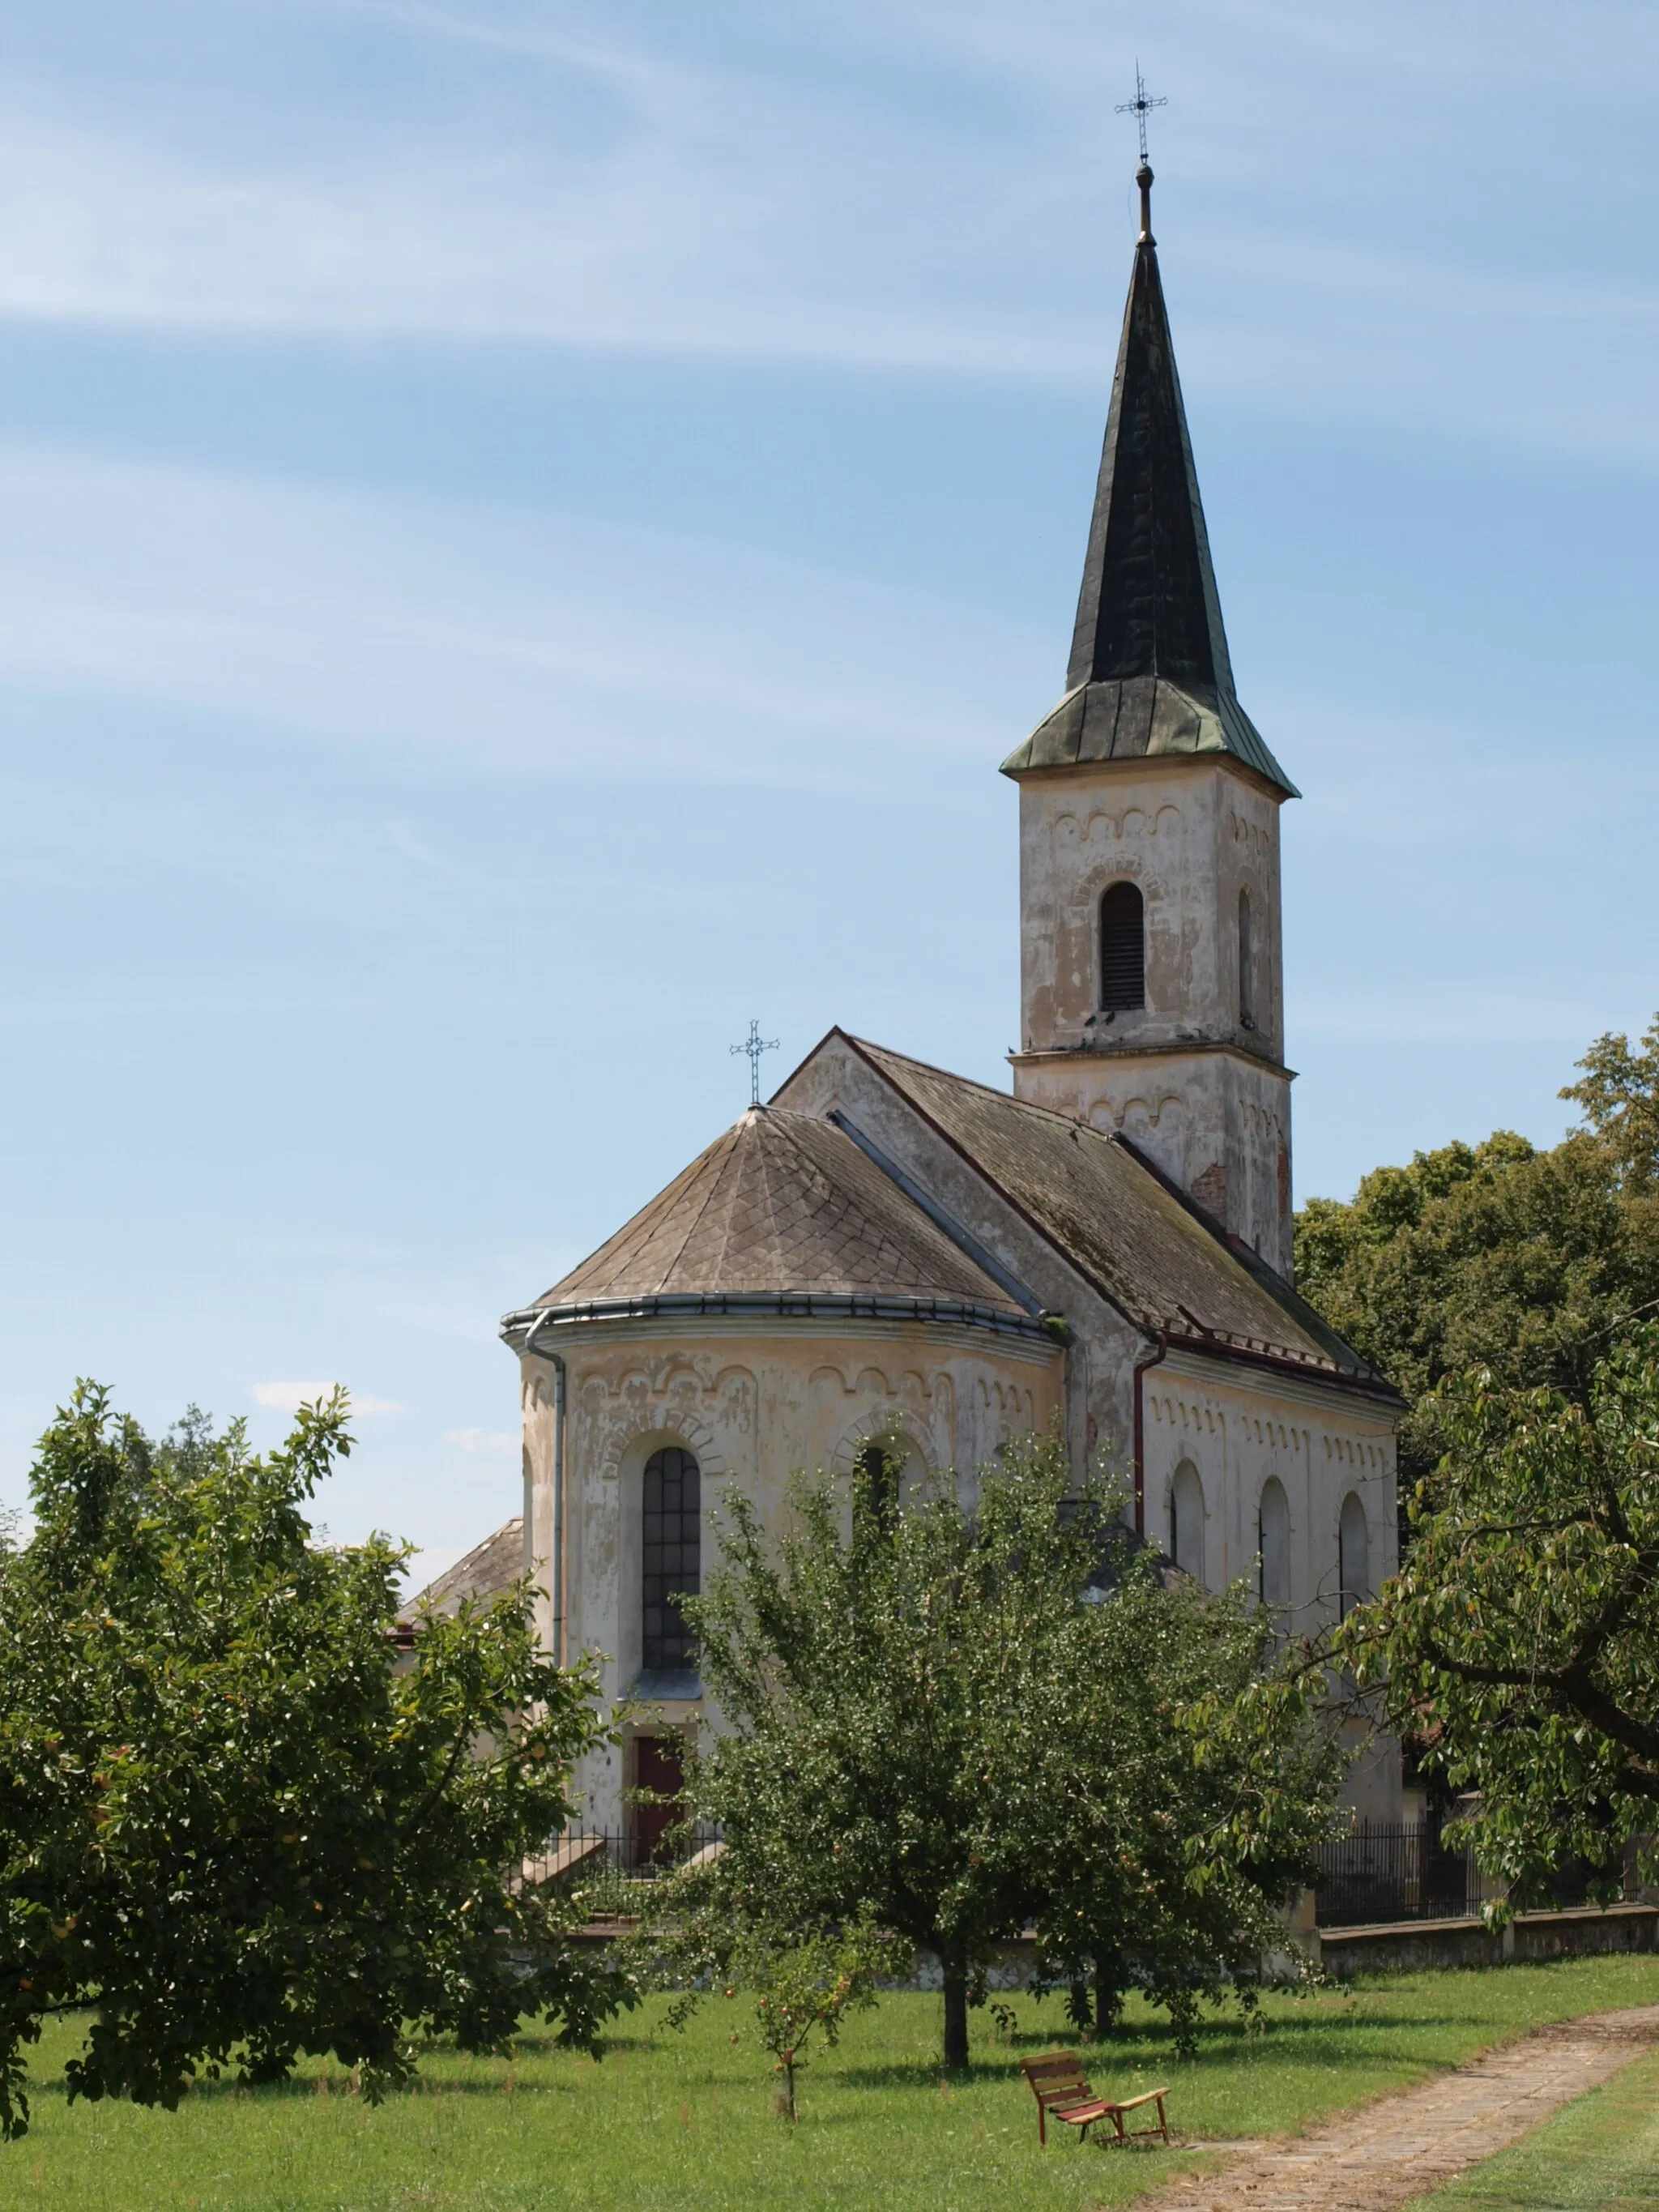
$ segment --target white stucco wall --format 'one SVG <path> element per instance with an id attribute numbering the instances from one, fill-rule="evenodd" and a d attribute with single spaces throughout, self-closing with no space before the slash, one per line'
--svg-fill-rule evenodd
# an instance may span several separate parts
<path id="1" fill-rule="evenodd" d="M 1204 1580 L 1215 1589 L 1243 1577 L 1255 1582 L 1260 1498 L 1270 1476 L 1282 1484 L 1289 1506 L 1291 1606 L 1285 1618 L 1292 1633 L 1310 1633 L 1336 1620 L 1339 1595 L 1339 1528 L 1345 1498 L 1354 1494 L 1365 1516 L 1372 1592 L 1397 1566 L 1396 1461 L 1393 1410 L 1349 1391 L 1328 1389 L 1295 1376 L 1173 1351 L 1143 1377 L 1147 1534 L 1167 1545 L 1171 1493 L 1183 1464 L 1195 1470 L 1205 1499 Z M 1391 1745 L 1379 1745 L 1352 1777 L 1347 1796 L 1366 1819 L 1393 1821 L 1401 1818 L 1398 1759 Z"/>
<path id="2" fill-rule="evenodd" d="M 567 1364 L 565 1653 L 602 1653 L 606 1703 L 625 1695 L 641 1667 L 641 1505 L 645 1462 L 662 1444 L 683 1445 L 696 1456 L 702 1481 L 704 1578 L 717 1555 L 721 1491 L 735 1483 L 775 1534 L 785 1526 L 790 1476 L 799 1470 L 851 1474 L 858 1443 L 874 1435 L 897 1435 L 908 1450 L 908 1475 L 957 1470 L 970 1497 L 973 1474 L 1010 1438 L 1053 1426 L 1062 1407 L 1064 1352 L 1055 1343 L 940 1324 L 794 1321 L 769 1329 L 752 1317 L 645 1320 L 562 1326 L 521 1362 L 526 1444 L 532 1484 L 535 1557 L 546 1563 L 552 1554 L 553 1350 Z M 614 1755 L 594 1761 L 577 1778 L 588 1826 L 623 1827 L 623 1765 Z M 701 1701 L 673 1702 L 659 1708 L 670 1724 L 696 1720 Z M 540 1609 L 544 1634 L 550 1635 L 554 1607 L 550 1591 Z"/>

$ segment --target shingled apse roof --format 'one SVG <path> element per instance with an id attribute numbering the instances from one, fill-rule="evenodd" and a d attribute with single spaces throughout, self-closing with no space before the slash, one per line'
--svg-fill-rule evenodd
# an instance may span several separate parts
<path id="1" fill-rule="evenodd" d="M 1289 796 L 1297 793 L 1237 698 L 1148 211 L 1137 248 L 1119 349 L 1064 698 L 1002 766 L 1011 775 L 1082 763 L 1174 754 L 1224 754 L 1237 758 Z M 1143 195 L 1150 195 L 1151 171 L 1142 168 Z"/>
<path id="2" fill-rule="evenodd" d="M 933 1311 L 938 1319 L 967 1318 L 1029 1331 L 1039 1324 L 839 1129 L 825 1121 L 776 1107 L 751 1109 L 607 1243 L 545 1292 L 528 1311 L 668 1308 L 684 1303 L 744 1310 L 756 1301 L 786 1301 L 808 1308 L 813 1300 Z"/>

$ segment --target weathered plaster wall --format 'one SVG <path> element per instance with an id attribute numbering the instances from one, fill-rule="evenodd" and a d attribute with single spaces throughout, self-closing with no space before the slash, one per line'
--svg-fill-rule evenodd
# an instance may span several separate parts
<path id="1" fill-rule="evenodd" d="M 1367 1585 L 1373 1591 L 1396 1570 L 1396 1454 L 1392 1419 L 1387 1407 L 1272 1371 L 1174 1351 L 1144 1378 L 1146 1532 L 1168 1546 L 1171 1496 L 1183 1465 L 1196 1474 L 1204 1500 L 1203 1580 L 1212 1589 L 1256 1573 L 1261 1498 L 1270 1476 L 1284 1486 L 1290 1513 L 1290 1629 L 1310 1633 L 1336 1619 L 1339 1589 L 1339 1525 L 1345 1499 L 1352 1492 L 1364 1512 L 1369 1562 Z M 1399 1761 L 1393 1745 L 1376 1745 L 1355 1770 L 1346 1794 L 1368 1820 L 1401 1819 Z"/>
<path id="2" fill-rule="evenodd" d="M 1253 776 L 1232 765 L 1186 756 L 1048 770 L 1020 779 L 1022 982 L 1021 1050 L 1013 1059 L 1016 1094 L 1106 1129 L 1121 1129 L 1280 1272 L 1290 1274 L 1290 1077 L 1285 1069 L 1278 797 Z M 1146 1006 L 1106 1018 L 1101 1010 L 1099 915 L 1103 891 L 1122 880 L 1134 882 L 1145 900 Z M 1249 1023 L 1240 994 L 1240 892 L 1248 893 L 1252 910 Z"/>
<path id="3" fill-rule="evenodd" d="M 553 1456 L 552 1367 L 544 1351 L 556 1350 L 566 1362 L 566 1650 L 603 1652 L 605 1700 L 624 1696 L 641 1670 L 641 1501 L 646 1460 L 662 1444 L 684 1445 L 696 1455 L 703 1480 L 705 1575 L 719 1547 L 720 1492 L 735 1482 L 775 1533 L 785 1524 L 788 1478 L 799 1468 L 850 1474 L 859 1443 L 878 1433 L 902 1441 L 908 1479 L 956 1469 L 966 1480 L 1011 1437 L 1048 1427 L 1061 1407 L 1065 1355 L 1059 1346 L 972 1329 L 921 1323 L 788 1322 L 769 1332 L 750 1316 L 726 1322 L 707 1317 L 562 1326 L 553 1346 L 543 1337 L 522 1366 L 526 1443 L 532 1474 L 536 1558 L 551 1556 Z M 577 1783 L 588 1796 L 583 1818 L 596 1826 L 623 1826 L 622 1771 L 613 1758 L 593 1761 Z M 699 1701 L 663 1705 L 670 1723 L 694 1720 Z M 551 1595 L 541 1607 L 544 1633 L 551 1632 Z"/>

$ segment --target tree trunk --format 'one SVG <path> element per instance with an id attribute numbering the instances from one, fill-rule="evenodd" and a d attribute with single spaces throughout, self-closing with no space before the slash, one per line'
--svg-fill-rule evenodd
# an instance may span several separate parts
<path id="1" fill-rule="evenodd" d="M 942 1961 L 944 1971 L 944 2063 L 948 2069 L 965 2069 L 969 2062 L 968 1996 L 966 1972 L 962 1966 Z"/>

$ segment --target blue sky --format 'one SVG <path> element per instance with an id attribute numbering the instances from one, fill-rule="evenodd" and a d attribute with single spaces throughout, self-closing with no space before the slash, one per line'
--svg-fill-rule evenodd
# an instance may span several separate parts
<path id="1" fill-rule="evenodd" d="M 782 1073 L 835 1021 L 994 1082 L 1016 1023 L 1014 792 L 994 768 L 1059 694 L 1132 236 L 1133 59 L 1170 104 L 1154 117 L 1157 228 L 1241 696 L 1307 798 L 1285 811 L 1288 1000 L 1298 1194 L 1347 1192 L 1368 1166 L 1503 1123 L 1553 1140 L 1572 1060 L 1600 1030 L 1640 1029 L 1659 1003 L 1653 616 L 1659 459 L 1659 15 L 1647 4 L 1105 4 L 1068 0 L 837 0 L 835 6 L 540 0 L 15 0 L 0 6 L 0 1011 L 6 1059 L 0 1498 L 22 1501 L 32 1441 L 79 1372 L 160 1426 L 192 1400 L 274 1441 L 296 1385 L 340 1377 L 358 1395 L 361 1447 L 322 1509 L 338 1535 L 386 1526 L 440 1566 L 517 1508 L 516 1376 L 495 1324 L 605 1237 L 735 1115 L 747 1075 L 726 1048 L 759 1016 Z"/>

